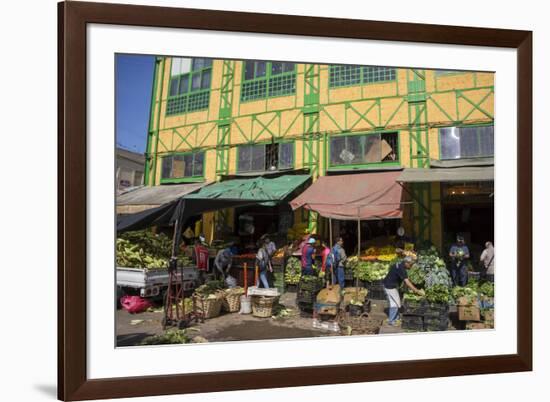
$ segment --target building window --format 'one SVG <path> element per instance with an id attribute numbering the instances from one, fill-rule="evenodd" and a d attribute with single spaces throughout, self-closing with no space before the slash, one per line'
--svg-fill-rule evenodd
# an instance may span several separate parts
<path id="1" fill-rule="evenodd" d="M 167 180 L 189 178 L 203 178 L 204 172 L 204 152 L 196 152 L 194 153 L 190 153 L 170 155 L 162 157 L 162 165 L 161 180 Z"/>
<path id="2" fill-rule="evenodd" d="M 383 163 L 399 162 L 398 144 L 398 132 L 380 133 L 339 136 L 330 138 L 330 162 L 331 166 L 363 165 Z"/>
<path id="3" fill-rule="evenodd" d="M 294 165 L 294 142 L 285 142 L 283 143 L 247 145 L 238 146 L 238 162 L 237 171 L 240 173 L 252 172 L 275 171 L 293 169 Z"/>
<path id="4" fill-rule="evenodd" d="M 367 67 L 343 65 L 331 65 L 329 71 L 329 87 L 334 88 L 354 85 L 379 82 L 392 81 L 396 80 L 396 69 L 387 67 Z"/>
<path id="5" fill-rule="evenodd" d="M 243 82 L 241 86 L 241 101 L 247 101 L 269 97 L 283 96 L 287 95 L 294 94 L 296 90 L 296 69 L 294 63 L 280 62 L 252 61 L 245 61 L 243 64 Z"/>
<path id="6" fill-rule="evenodd" d="M 463 158 L 490 157 L 494 155 L 494 125 L 488 126 L 466 127 L 449 127 L 440 129 L 440 155 L 441 159 L 456 159 Z"/>
<path id="7" fill-rule="evenodd" d="M 197 58 L 193 59 L 185 58 L 172 58 L 170 85 L 169 86 L 169 94 L 167 104 L 166 115 L 173 115 L 205 109 L 209 107 L 210 90 L 212 71 L 212 59 Z"/>

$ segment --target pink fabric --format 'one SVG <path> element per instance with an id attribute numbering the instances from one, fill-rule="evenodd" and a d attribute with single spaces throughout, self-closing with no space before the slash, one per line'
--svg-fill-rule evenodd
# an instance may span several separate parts
<path id="1" fill-rule="evenodd" d="M 142 312 L 146 310 L 151 307 L 151 303 L 147 300 L 139 296 L 131 296 L 127 295 L 122 297 L 120 301 L 122 307 L 130 313 L 133 314 Z"/>
<path id="2" fill-rule="evenodd" d="M 301 207 L 318 212 L 323 217 L 345 220 L 360 220 L 398 218 L 402 218 L 402 187 L 395 181 L 402 172 L 396 171 L 378 172 L 345 175 L 325 176 L 321 177 L 290 203 L 293 210 Z"/>

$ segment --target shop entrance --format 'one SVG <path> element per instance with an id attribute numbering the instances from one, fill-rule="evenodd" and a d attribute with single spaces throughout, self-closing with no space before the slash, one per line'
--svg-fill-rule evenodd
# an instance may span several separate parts
<path id="1" fill-rule="evenodd" d="M 466 185 L 456 185 L 446 184 L 442 186 L 442 192 L 443 206 L 442 210 L 444 241 L 444 248 L 447 249 L 454 242 L 457 233 L 462 233 L 476 261 L 483 248 L 486 241 L 494 242 L 494 213 L 493 182 L 479 182 Z"/>

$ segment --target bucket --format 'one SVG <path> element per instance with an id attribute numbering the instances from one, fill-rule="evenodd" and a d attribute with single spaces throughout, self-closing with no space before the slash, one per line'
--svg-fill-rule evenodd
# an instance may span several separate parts
<path id="1" fill-rule="evenodd" d="M 251 297 L 249 296 L 242 295 L 240 298 L 240 305 L 241 305 L 239 313 L 242 314 L 251 314 L 252 312 L 251 301 Z"/>

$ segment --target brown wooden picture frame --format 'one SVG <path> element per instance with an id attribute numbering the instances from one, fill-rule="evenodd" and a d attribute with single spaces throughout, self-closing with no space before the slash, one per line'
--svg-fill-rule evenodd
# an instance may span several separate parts
<path id="1" fill-rule="evenodd" d="M 532 32 L 526 31 L 310 17 L 96 3 L 67 2 L 58 4 L 58 276 L 58 398 L 62 400 L 76 400 L 205 392 L 403 379 L 526 371 L 532 370 Z M 86 327 L 86 194 L 86 118 L 86 25 L 90 23 L 195 29 L 379 40 L 497 47 L 517 49 L 517 84 L 518 141 L 517 248 L 518 255 L 517 278 L 517 354 L 505 355 L 306 367 L 121 378 L 88 379 L 86 371 L 87 352 Z"/>

